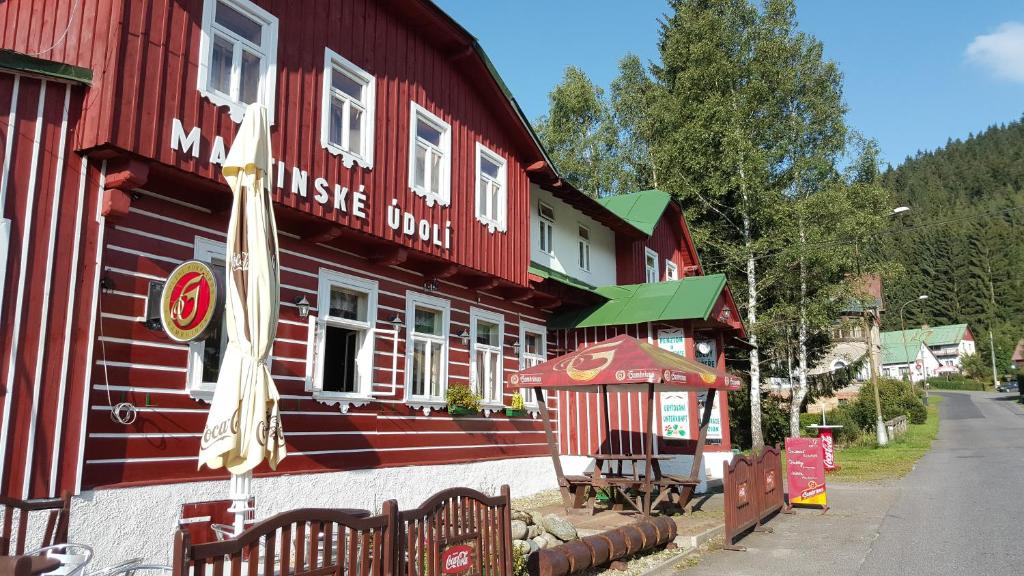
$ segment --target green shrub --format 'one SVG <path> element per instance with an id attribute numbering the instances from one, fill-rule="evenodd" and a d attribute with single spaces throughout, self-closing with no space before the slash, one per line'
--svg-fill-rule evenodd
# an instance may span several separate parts
<path id="1" fill-rule="evenodd" d="M 512 576 L 528 576 L 527 562 L 527 556 L 521 552 L 518 547 L 514 546 L 512 548 Z"/>
<path id="2" fill-rule="evenodd" d="M 927 410 L 923 403 L 919 392 L 915 391 L 909 383 L 900 380 L 882 379 L 879 382 L 879 393 L 883 420 L 887 421 L 901 415 L 907 416 L 913 424 L 923 424 L 927 418 Z M 873 385 L 869 382 L 865 382 L 862 386 L 855 401 L 843 407 L 845 408 L 862 429 L 874 428 L 876 417 Z"/>
<path id="3" fill-rule="evenodd" d="M 523 397 L 520 392 L 515 392 L 511 399 L 510 408 L 513 410 L 524 410 L 525 406 Z"/>
<path id="4" fill-rule="evenodd" d="M 846 445 L 858 441 L 863 434 L 863 430 L 846 405 L 842 405 L 826 413 L 826 423 L 830 425 L 844 426 L 843 428 L 834 430 L 833 433 L 835 441 L 838 445 Z M 801 413 L 801 428 L 803 436 L 813 436 L 817 434 L 816 430 L 809 427 L 821 423 L 821 413 Z"/>
<path id="5" fill-rule="evenodd" d="M 944 390 L 981 391 L 985 391 L 985 384 L 976 380 L 960 376 L 955 376 L 950 378 L 942 377 L 934 377 L 927 380 L 929 387 L 933 389 Z"/>

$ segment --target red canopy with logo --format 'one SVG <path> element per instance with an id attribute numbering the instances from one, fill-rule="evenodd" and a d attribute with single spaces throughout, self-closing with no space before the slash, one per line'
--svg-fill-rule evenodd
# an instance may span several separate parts
<path id="1" fill-rule="evenodd" d="M 585 477 L 575 478 L 571 481 L 564 475 L 545 397 L 544 390 L 558 390 L 597 393 L 601 395 L 606 430 L 610 430 L 608 392 L 646 390 L 647 401 L 644 405 L 645 460 L 644 475 L 634 483 L 642 494 L 642 502 L 634 505 L 628 497 L 626 501 L 643 514 L 649 515 L 658 502 L 670 497 L 673 489 L 678 492 L 680 508 L 690 499 L 698 482 L 703 450 L 717 390 L 739 390 L 739 379 L 627 335 L 619 335 L 519 372 L 510 378 L 505 388 L 515 391 L 524 388 L 532 388 L 536 396 L 552 461 L 566 508 L 579 506 L 590 491 L 599 487 L 596 476 L 589 483 Z M 690 475 L 686 477 L 661 476 L 653 462 L 655 395 L 657 390 L 707 390 Z M 663 488 L 656 499 L 651 497 L 656 483 Z M 605 482 L 599 486 L 607 489 L 616 487 Z M 592 493 L 589 502 L 593 506 Z"/>
<path id="2" fill-rule="evenodd" d="M 506 387 L 511 390 L 536 387 L 552 390 L 568 390 L 590 392 L 636 390 L 636 386 L 654 384 L 655 390 L 698 390 L 710 389 L 739 390 L 739 379 L 627 335 L 620 335 L 518 372 L 510 378 Z"/>

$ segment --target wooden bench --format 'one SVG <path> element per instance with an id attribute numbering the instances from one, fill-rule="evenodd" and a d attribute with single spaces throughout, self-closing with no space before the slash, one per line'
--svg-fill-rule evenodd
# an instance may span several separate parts
<path id="1" fill-rule="evenodd" d="M 64 492 L 61 498 L 21 500 L 0 495 L 0 506 L 3 510 L 3 524 L 0 536 L 0 556 L 20 556 L 26 552 L 25 540 L 28 532 L 28 526 L 33 512 L 48 512 L 42 542 L 29 548 L 31 550 L 59 544 L 66 544 L 70 512 L 70 493 Z M 17 532 L 12 550 L 12 532 L 17 511 Z"/>

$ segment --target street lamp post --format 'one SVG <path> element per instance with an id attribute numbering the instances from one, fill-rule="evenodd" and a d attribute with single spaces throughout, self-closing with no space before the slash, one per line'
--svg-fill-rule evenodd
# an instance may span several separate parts
<path id="1" fill-rule="evenodd" d="M 876 413 L 876 435 L 878 446 L 887 446 L 888 438 L 882 415 L 878 382 L 878 376 L 879 366 L 876 360 L 877 354 L 874 337 L 874 327 L 880 324 L 880 313 L 878 307 L 866 308 L 862 321 L 871 314 L 871 325 L 864 322 L 866 330 L 865 337 L 872 384 L 874 391 L 874 398 Z M 888 216 L 895 217 L 903 215 L 911 210 L 906 206 L 900 206 L 893 209 Z M 859 238 L 856 251 L 857 259 L 857 275 L 862 278 L 860 263 Z"/>
<path id="2" fill-rule="evenodd" d="M 904 310 L 906 306 L 912 303 L 929 299 L 928 294 L 923 294 L 912 300 L 908 301 L 901 305 L 900 310 L 901 332 L 904 350 L 906 351 L 907 347 L 905 322 L 904 317 Z M 907 363 L 908 373 L 908 380 L 911 384 L 913 386 L 911 359 L 908 354 Z M 927 404 L 927 382 L 923 385 L 925 392 L 925 401 Z"/>

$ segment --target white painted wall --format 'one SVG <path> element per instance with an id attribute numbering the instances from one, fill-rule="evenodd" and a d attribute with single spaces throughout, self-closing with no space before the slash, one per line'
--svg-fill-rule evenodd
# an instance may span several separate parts
<path id="1" fill-rule="evenodd" d="M 530 253 L 532 261 L 594 286 L 614 285 L 616 281 L 615 237 L 613 231 L 556 198 L 549 192 L 531 183 L 530 192 Z M 538 201 L 542 201 L 555 211 L 555 222 L 553 232 L 553 255 L 540 251 L 540 243 Z M 591 264 L 590 271 L 584 271 L 579 267 L 578 250 L 578 224 L 589 228 L 591 240 Z"/>
<path id="2" fill-rule="evenodd" d="M 910 364 L 911 378 L 911 382 L 918 382 L 930 377 L 937 375 L 940 364 L 936 357 L 927 346 L 921 344 L 920 350 L 914 362 Z M 887 364 L 882 366 L 882 371 L 886 377 L 896 379 L 901 379 L 901 369 L 907 369 L 907 364 Z M 917 365 L 919 361 L 922 367 L 919 369 Z"/>
<path id="3" fill-rule="evenodd" d="M 403 467 L 254 478 L 252 485 L 258 519 L 284 511 L 304 507 L 354 507 L 379 512 L 383 501 L 393 498 L 398 500 L 399 509 L 414 508 L 439 490 L 459 486 L 469 487 L 491 495 L 499 494 L 501 484 L 510 484 L 512 498 L 524 497 L 543 490 L 556 489 L 557 484 L 550 458 L 546 456 L 448 465 Z M 69 537 L 70 542 L 91 545 L 96 553 L 89 572 L 135 557 L 158 563 L 170 563 L 174 533 L 183 503 L 227 498 L 229 482 L 222 480 L 88 491 L 73 499 Z"/>

